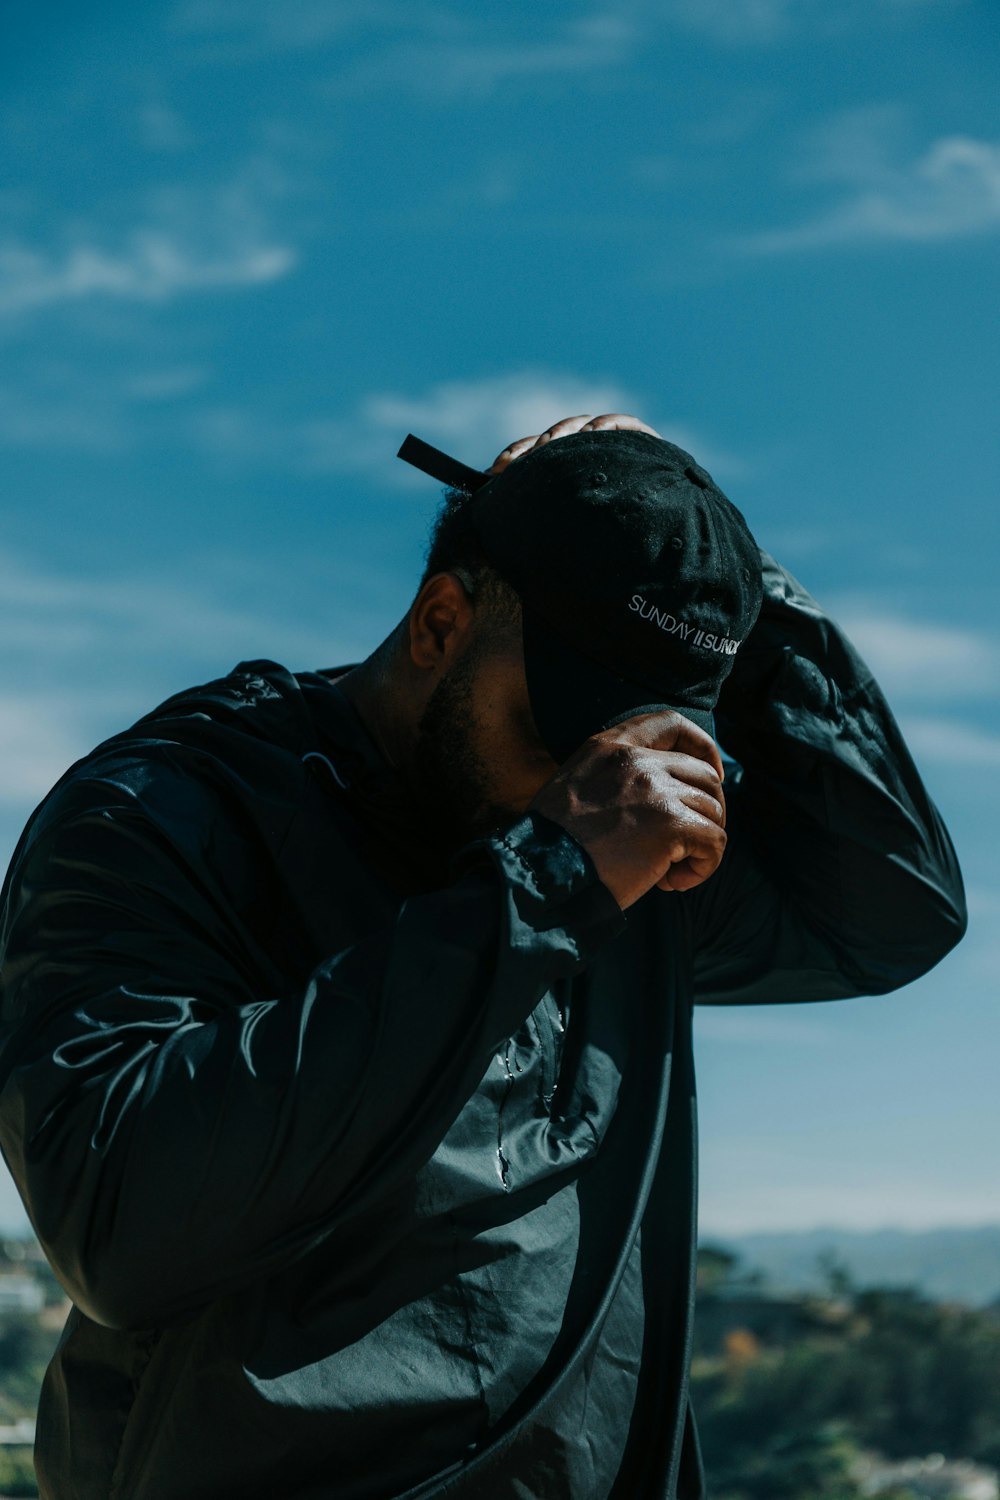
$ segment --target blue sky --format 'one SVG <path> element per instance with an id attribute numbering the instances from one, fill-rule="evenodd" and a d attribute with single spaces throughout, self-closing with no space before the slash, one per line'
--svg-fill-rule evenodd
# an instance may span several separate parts
<path id="1" fill-rule="evenodd" d="M 998 1220 L 1000 881 L 997 871 L 1000 633 L 996 615 L 1000 185 L 997 18 L 989 0 L 649 0 L 484 9 L 447 0 L 213 0 L 40 7 L 8 0 L 0 58 L 0 630 L 0 845 L 9 852 L 32 805 L 72 759 L 170 693 L 260 655 L 299 669 L 358 659 L 380 640 L 408 605 L 437 491 L 392 457 L 408 429 L 481 466 L 510 440 L 577 411 L 632 410 L 695 453 L 744 511 L 757 535 L 849 627 L 885 685 L 963 856 L 974 920 L 967 942 L 928 977 L 895 996 L 828 1006 L 715 1010 L 698 1016 L 705 1231 L 794 1226 L 971 1223 Z M 18 1223 L 16 1196 L 2 1184 L 0 1222 Z"/>

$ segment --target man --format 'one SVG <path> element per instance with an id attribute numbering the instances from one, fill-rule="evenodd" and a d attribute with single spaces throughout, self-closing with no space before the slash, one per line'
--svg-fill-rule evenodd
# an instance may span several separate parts
<path id="1" fill-rule="evenodd" d="M 687 1392 L 695 1234 L 691 1002 L 797 1001 L 884 992 L 925 972 L 963 932 L 962 888 L 950 844 L 872 677 L 833 622 L 754 542 L 741 517 L 693 459 L 632 418 L 571 419 L 511 446 L 485 477 L 411 443 L 415 461 L 464 487 L 449 498 L 414 605 L 386 643 L 353 671 L 294 675 L 265 662 L 174 698 L 70 770 L 26 829 L 5 887 L 1 1123 L 4 1149 L 41 1241 L 75 1304 L 42 1394 L 36 1462 L 48 1500 L 380 1500 L 440 1496 L 512 1500 L 693 1500 L 704 1492 Z M 711 716 L 738 769 L 724 776 Z"/>

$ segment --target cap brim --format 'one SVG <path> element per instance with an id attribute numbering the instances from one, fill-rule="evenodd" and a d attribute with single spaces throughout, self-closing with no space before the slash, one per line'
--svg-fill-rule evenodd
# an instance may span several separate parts
<path id="1" fill-rule="evenodd" d="M 525 672 L 532 712 L 539 735 L 556 762 L 566 760 L 587 738 L 628 718 L 647 713 L 673 711 L 683 715 L 710 735 L 714 735 L 713 715 L 710 709 L 689 707 L 679 701 L 667 702 L 647 685 L 629 680 L 586 658 L 563 641 L 527 605 L 523 605 L 522 620 Z"/>

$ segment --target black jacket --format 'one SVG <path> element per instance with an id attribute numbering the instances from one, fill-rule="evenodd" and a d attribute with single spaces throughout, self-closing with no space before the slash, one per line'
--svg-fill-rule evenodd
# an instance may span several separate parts
<path id="1" fill-rule="evenodd" d="M 652 892 L 623 916 L 576 841 L 542 817 L 528 816 L 469 847 L 443 883 L 423 856 L 411 809 L 347 700 L 327 678 L 257 662 L 172 700 L 74 766 L 36 813 L 18 847 L 4 891 L 0 1124 L 4 1152 L 45 1250 L 75 1304 L 43 1389 L 36 1454 L 42 1494 L 52 1500 L 363 1500 L 437 1495 L 485 1500 L 694 1500 L 703 1490 L 687 1391 L 695 1235 L 695 1138 L 691 1002 L 801 1001 L 886 992 L 935 964 L 964 930 L 963 893 L 952 849 L 877 687 L 849 644 L 798 585 L 767 559 L 765 608 L 718 705 L 718 737 L 742 769 L 727 778 L 730 845 L 713 879 L 686 895 Z"/>

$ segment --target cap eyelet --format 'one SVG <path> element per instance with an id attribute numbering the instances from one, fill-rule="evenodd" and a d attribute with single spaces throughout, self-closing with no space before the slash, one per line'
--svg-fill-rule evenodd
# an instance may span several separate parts
<path id="1" fill-rule="evenodd" d="M 675 550 L 681 550 L 684 544 L 683 539 L 679 536 L 674 536 L 670 538 L 670 546 Z"/>
<path id="2" fill-rule="evenodd" d="M 601 486 L 607 484 L 607 475 L 601 472 L 595 472 L 590 477 L 591 484 L 595 486 Z"/>

